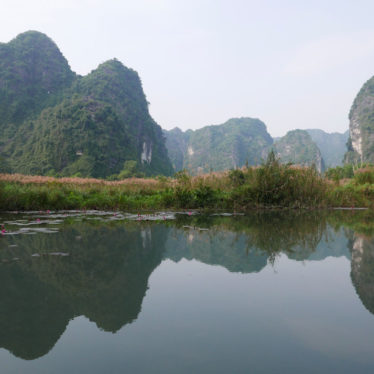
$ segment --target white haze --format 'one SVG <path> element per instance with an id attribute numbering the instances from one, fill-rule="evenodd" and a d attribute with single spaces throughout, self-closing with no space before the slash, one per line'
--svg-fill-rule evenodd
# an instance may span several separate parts
<path id="1" fill-rule="evenodd" d="M 250 116 L 262 119 L 273 136 L 279 136 L 294 128 L 321 128 L 328 132 L 348 130 L 348 115 L 353 99 L 364 82 L 374 74 L 374 25 L 372 21 L 374 6 L 373 1 L 324 1 L 302 2 L 298 1 L 202 0 L 179 1 L 175 0 L 146 0 L 128 1 L 114 0 L 52 1 L 0 0 L 0 42 L 7 42 L 20 33 L 31 29 L 44 32 L 54 40 L 68 60 L 73 70 L 80 74 L 86 74 L 105 60 L 116 57 L 126 65 L 138 71 L 154 118 L 163 128 L 170 129 L 176 126 L 186 129 L 221 123 L 232 117 Z"/>

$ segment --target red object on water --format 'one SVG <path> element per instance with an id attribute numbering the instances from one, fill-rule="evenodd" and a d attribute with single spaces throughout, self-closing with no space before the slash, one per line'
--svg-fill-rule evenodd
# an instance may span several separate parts
<path id="1" fill-rule="evenodd" d="M 192 212 L 189 211 L 188 214 L 190 217 L 192 214 Z"/>

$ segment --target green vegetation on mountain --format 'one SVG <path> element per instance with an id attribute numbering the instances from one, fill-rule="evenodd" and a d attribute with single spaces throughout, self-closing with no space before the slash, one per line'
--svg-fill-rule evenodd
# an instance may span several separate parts
<path id="1" fill-rule="evenodd" d="M 374 163 L 374 76 L 363 85 L 363 86 L 356 97 L 351 108 L 349 115 L 350 124 L 349 125 L 349 139 L 347 144 L 348 150 L 345 155 L 344 162 L 354 164 L 368 163 L 366 162 Z"/>
<path id="2" fill-rule="evenodd" d="M 178 170 L 186 169 L 193 174 L 197 174 L 212 171 L 224 170 L 241 167 L 246 164 L 251 165 L 258 165 L 265 158 L 272 143 L 272 138 L 267 132 L 265 124 L 261 121 L 257 119 L 247 118 L 233 118 L 221 125 L 208 126 L 194 131 L 190 130 L 183 132 L 177 128 L 170 131 L 164 131 L 166 138 L 166 143 L 171 160 L 175 169 Z"/>
<path id="3" fill-rule="evenodd" d="M 76 175 L 90 177 L 115 177 L 123 171 L 125 162 L 131 161 L 136 163 L 136 173 L 143 173 L 147 175 L 170 175 L 173 171 L 167 152 L 162 130 L 149 115 L 148 106 L 138 74 L 115 59 L 105 62 L 86 76 L 81 77 L 72 72 L 67 62 L 55 44 L 46 35 L 32 31 L 20 35 L 7 44 L 0 44 L 0 129 L 3 134 L 0 143 L 0 155 L 3 160 L 1 168 L 21 173 L 47 175 Z"/>
<path id="4" fill-rule="evenodd" d="M 2 140 L 11 135 L 24 120 L 37 116 L 43 108 L 54 105 L 61 99 L 64 89 L 70 86 L 75 77 L 66 60 L 53 41 L 44 34 L 34 31 L 30 31 L 19 35 L 7 44 L 0 42 L 0 130 L 2 134 Z"/>
<path id="5" fill-rule="evenodd" d="M 306 130 L 294 130 L 288 132 L 286 135 L 273 144 L 277 157 L 284 163 L 290 163 L 303 166 L 310 166 L 314 165 L 319 172 L 324 171 L 324 162 L 319 149 Z"/>
<path id="6" fill-rule="evenodd" d="M 329 168 L 343 165 L 344 154 L 347 150 L 347 143 L 349 135 L 348 129 L 345 133 L 326 133 L 325 131 L 318 129 L 309 129 L 305 131 L 307 131 L 311 137 L 313 141 L 318 147 L 320 151 L 325 164 L 325 168 Z"/>
<path id="7" fill-rule="evenodd" d="M 129 159 L 136 153 L 136 149 L 130 139 L 123 123 L 118 117 L 111 106 L 102 102 L 89 99 L 78 98 L 74 100 L 66 100 L 58 106 L 44 110 L 36 122 L 30 125 L 32 132 L 25 129 L 25 133 L 19 133 L 12 144 L 14 148 L 13 153 L 20 152 L 20 156 L 15 158 L 13 162 L 14 169 L 25 174 L 56 174 L 56 170 L 63 175 L 78 175 L 86 177 L 105 177 L 111 174 L 119 173 L 123 165 L 124 160 Z"/>
<path id="8" fill-rule="evenodd" d="M 164 131 L 166 138 L 166 144 L 170 158 L 176 171 L 185 169 L 194 175 L 210 171 L 234 169 L 246 165 L 258 165 L 266 156 L 273 143 L 271 136 L 267 133 L 265 125 L 259 120 L 248 118 L 229 119 L 224 125 L 208 126 L 195 131 L 189 130 L 184 132 L 177 127 L 169 131 Z M 274 145 L 281 162 L 310 166 L 314 164 L 321 173 L 324 169 L 327 158 L 327 166 L 332 167 L 342 164 L 349 132 L 343 134 L 335 133 L 329 134 L 317 129 L 311 130 L 297 130 L 291 131 L 284 137 L 274 138 Z"/>
<path id="9" fill-rule="evenodd" d="M 266 156 L 273 142 L 262 121 L 250 118 L 233 118 L 221 125 L 208 126 L 198 130 L 183 132 L 177 128 L 170 131 L 163 131 L 150 116 L 147 103 L 138 74 L 115 59 L 105 62 L 86 76 L 79 76 L 72 72 L 67 61 L 51 39 L 38 31 L 29 31 L 19 35 L 8 43 L 0 43 L 0 159 L 0 172 L 7 172 L 43 175 L 97 177 L 114 179 L 145 175 L 171 175 L 175 171 L 186 169 L 193 174 L 239 168 L 245 165 L 259 165 Z M 318 153 L 308 138 L 299 134 L 291 139 L 285 138 L 277 142 L 277 149 L 282 161 L 306 165 L 316 164 L 318 170 L 324 169 Z M 325 155 L 328 166 L 336 166 L 341 153 L 342 142 L 338 134 L 327 134 L 308 129 Z M 289 155 L 287 141 L 293 143 Z"/>

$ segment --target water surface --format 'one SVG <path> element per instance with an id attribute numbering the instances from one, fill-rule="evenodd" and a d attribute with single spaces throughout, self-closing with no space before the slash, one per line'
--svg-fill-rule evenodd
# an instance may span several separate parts
<path id="1" fill-rule="evenodd" d="M 248 214 L 244 216 L 171 214 L 144 215 L 104 212 L 67 212 L 2 214 L 0 220 L 6 231 L 0 238 L 0 360 L 2 373 L 249 373 L 371 373 L 374 369 L 374 222 L 370 212 L 335 211 L 331 212 L 288 213 L 274 212 Z"/>

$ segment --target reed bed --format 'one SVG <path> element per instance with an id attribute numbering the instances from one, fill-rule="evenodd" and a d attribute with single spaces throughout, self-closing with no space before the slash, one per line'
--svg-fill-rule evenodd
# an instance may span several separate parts
<path id="1" fill-rule="evenodd" d="M 66 184 L 83 186 L 88 185 L 113 186 L 121 186 L 125 185 L 131 188 L 132 186 L 151 187 L 156 186 L 160 183 L 157 179 L 149 178 L 129 178 L 117 181 L 109 181 L 101 179 L 89 178 L 65 177 L 57 178 L 55 177 L 43 176 L 25 175 L 19 174 L 0 174 L 0 181 L 7 182 L 13 182 L 25 184 Z"/>
<path id="2" fill-rule="evenodd" d="M 155 178 L 130 178 L 118 181 L 111 181 L 89 178 L 60 178 L 41 176 L 30 176 L 18 174 L 0 174 L 0 210 L 81 209 L 144 210 L 165 209 L 203 209 L 235 211 L 264 208 L 316 208 L 339 207 L 374 207 L 374 169 L 357 171 L 352 178 L 345 182 L 333 180 L 319 175 L 314 168 L 296 167 L 282 164 L 270 154 L 268 159 L 263 165 L 221 172 L 216 172 L 192 177 L 186 171 L 177 173 L 174 178 L 159 177 Z"/>

